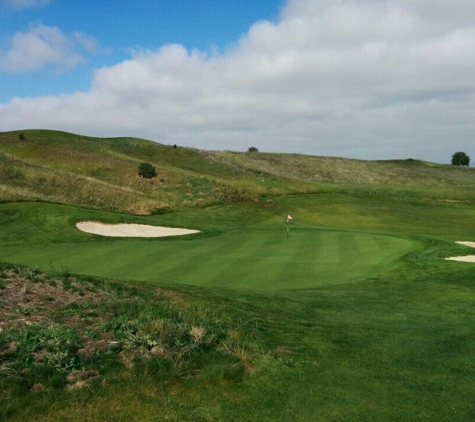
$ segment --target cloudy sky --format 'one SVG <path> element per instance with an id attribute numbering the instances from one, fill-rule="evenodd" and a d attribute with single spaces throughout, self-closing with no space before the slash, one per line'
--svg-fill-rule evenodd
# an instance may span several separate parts
<path id="1" fill-rule="evenodd" d="M 164 143 L 208 149 L 245 151 L 251 145 L 268 152 L 290 152 L 367 159 L 417 158 L 447 164 L 455 151 L 464 151 L 475 159 L 475 0 L 240 0 L 120 0 L 83 3 L 64 0 L 0 0 L 0 131 L 34 128 L 58 129 L 93 136 L 128 136 L 141 137 Z"/>

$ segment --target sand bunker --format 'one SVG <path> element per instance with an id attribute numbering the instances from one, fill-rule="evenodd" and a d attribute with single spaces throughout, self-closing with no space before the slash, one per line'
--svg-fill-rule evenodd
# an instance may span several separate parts
<path id="1" fill-rule="evenodd" d="M 98 222 L 89 221 L 87 222 L 80 222 L 75 225 L 81 231 L 98 235 L 112 237 L 158 237 L 177 236 L 198 233 L 198 230 L 191 230 L 179 228 L 172 228 L 146 225 L 136 224 L 105 224 Z"/>
<path id="2" fill-rule="evenodd" d="M 451 257 L 445 259 L 447 260 L 457 261 L 464 262 L 468 262 L 475 263 L 475 255 L 468 255 L 466 256 Z"/>
<path id="3" fill-rule="evenodd" d="M 468 255 L 467 256 L 463 256 L 451 257 L 445 259 L 447 260 L 475 263 L 475 255 Z M 455 243 L 470 247 L 475 248 L 475 242 L 465 241 L 458 241 Z"/>
<path id="4" fill-rule="evenodd" d="M 475 242 L 467 241 L 459 241 L 455 242 L 455 243 L 470 247 L 475 248 Z"/>

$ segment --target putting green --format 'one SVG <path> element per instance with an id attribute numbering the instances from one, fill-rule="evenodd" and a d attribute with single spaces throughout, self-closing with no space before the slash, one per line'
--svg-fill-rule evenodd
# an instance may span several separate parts
<path id="1" fill-rule="evenodd" d="M 317 287 L 323 285 L 345 283 L 375 274 L 401 256 L 416 247 L 417 242 L 389 236 L 355 232 L 323 230 L 310 227 L 293 228 L 289 237 L 285 234 L 285 225 L 268 222 L 214 237 L 168 241 L 159 240 L 123 239 L 105 240 L 93 242 L 0 247 L 0 260 L 43 268 L 63 266 L 74 273 L 133 280 L 153 281 L 168 284 L 180 283 L 197 285 L 270 290 Z"/>

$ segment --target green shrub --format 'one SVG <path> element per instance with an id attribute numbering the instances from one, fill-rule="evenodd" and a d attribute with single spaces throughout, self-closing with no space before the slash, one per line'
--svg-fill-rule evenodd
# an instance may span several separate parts
<path id="1" fill-rule="evenodd" d="M 139 165 L 138 172 L 139 176 L 141 177 L 150 179 L 157 176 L 156 170 L 154 166 L 153 166 L 149 163 L 142 163 Z"/>
<path id="2" fill-rule="evenodd" d="M 465 166 L 469 166 L 470 161 L 470 157 L 464 152 L 456 152 L 452 157 L 452 162 L 451 160 L 452 165 Z"/>

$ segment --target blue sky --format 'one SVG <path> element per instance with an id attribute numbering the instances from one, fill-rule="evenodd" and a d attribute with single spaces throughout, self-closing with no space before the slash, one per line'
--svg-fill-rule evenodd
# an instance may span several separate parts
<path id="1" fill-rule="evenodd" d="M 252 145 L 263 151 L 300 153 L 368 159 L 416 158 L 445 163 L 453 153 L 460 150 L 474 156 L 475 108 L 475 2 L 464 0 L 247 0 L 182 0 L 74 2 L 65 0 L 0 0 L 0 131 L 34 128 L 58 129 L 93 136 L 136 136 L 160 142 L 206 149 L 226 149 L 244 151 Z"/>
<path id="2" fill-rule="evenodd" d="M 117 63 L 130 57 L 130 51 L 136 49 L 156 49 L 163 45 L 177 43 L 188 49 L 199 49 L 203 51 L 222 50 L 237 40 L 255 22 L 262 19 L 275 20 L 282 5 L 281 0 L 142 0 L 132 2 L 127 0 L 101 1 L 90 2 L 86 7 L 84 3 L 62 0 L 0 1 L 0 50 L 8 50 L 11 45 L 12 36 L 17 32 L 28 33 L 32 27 L 43 25 L 59 28 L 66 36 L 76 32 L 81 32 L 94 37 L 98 42 L 97 50 L 84 56 L 84 61 L 76 67 L 65 72 L 54 66 L 50 66 L 30 72 L 5 72 L 0 75 L 0 102 L 5 102 L 15 96 L 28 96 L 55 95 L 87 90 L 91 82 L 93 69 Z"/>

